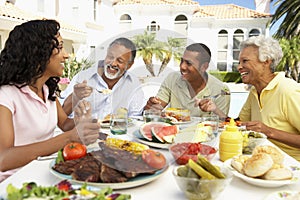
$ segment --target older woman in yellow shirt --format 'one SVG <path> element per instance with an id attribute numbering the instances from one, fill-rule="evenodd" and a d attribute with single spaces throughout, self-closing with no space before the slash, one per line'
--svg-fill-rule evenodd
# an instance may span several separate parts
<path id="1" fill-rule="evenodd" d="M 282 51 L 278 42 L 271 38 L 266 38 L 261 36 L 249 38 L 249 39 L 241 44 L 241 51 L 239 59 L 240 63 L 238 69 L 241 75 L 243 83 L 252 84 L 253 86 L 250 91 L 249 96 L 239 115 L 241 121 L 244 121 L 247 129 L 265 133 L 269 139 L 287 153 L 295 158 L 295 159 L 300 160 L 300 125 L 299 121 L 300 113 L 300 85 L 295 81 L 284 76 L 284 72 L 274 73 L 274 69 L 282 57 Z"/>
<path id="2" fill-rule="evenodd" d="M 248 130 L 251 130 L 264 133 L 275 144 L 288 154 L 296 159 L 300 162 L 300 125 L 299 121 L 300 113 L 300 84 L 293 80 L 285 77 L 284 72 L 275 73 L 275 68 L 281 59 L 283 54 L 280 45 L 275 39 L 262 36 L 258 36 L 256 37 L 252 37 L 241 43 L 241 51 L 239 57 L 239 64 L 238 69 L 242 79 L 243 83 L 250 84 L 252 85 L 248 98 L 240 112 L 239 117 Z M 219 111 L 219 115 L 225 117 L 223 113 Z M 208 108 L 212 110 L 219 108 L 213 107 Z"/>

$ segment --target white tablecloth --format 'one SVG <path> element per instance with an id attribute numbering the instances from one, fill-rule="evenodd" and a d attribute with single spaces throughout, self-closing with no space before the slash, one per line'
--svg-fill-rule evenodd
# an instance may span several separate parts
<path id="1" fill-rule="evenodd" d="M 147 184 L 138 187 L 120 190 L 119 192 L 131 194 L 133 200 L 146 200 L 150 199 L 161 200 L 183 200 L 185 197 L 178 187 L 172 174 L 172 169 L 177 164 L 172 163 L 165 174 L 156 180 Z M 42 161 L 34 160 L 10 177 L 1 183 L 0 184 L 0 195 L 5 196 L 7 184 L 11 183 L 17 187 L 21 187 L 22 183 L 33 181 L 40 185 L 53 185 L 57 183 L 61 180 L 52 174 L 49 169 L 51 160 Z M 246 200 L 262 200 L 271 193 L 284 190 L 296 190 L 300 191 L 300 182 L 293 184 L 275 188 L 267 188 L 251 185 L 236 177 L 234 177 L 231 183 L 220 195 L 217 200 L 237 200 L 241 199 Z M 291 166 L 296 166 L 300 167 L 300 163 L 286 154 L 285 163 Z M 130 138 L 130 133 L 136 129 L 136 127 L 132 127 L 128 129 L 129 135 L 120 136 L 125 139 Z M 166 156 L 169 161 L 171 156 L 168 150 L 159 150 Z M 212 162 L 221 165 L 222 163 L 219 159 L 219 155 L 217 154 Z"/>

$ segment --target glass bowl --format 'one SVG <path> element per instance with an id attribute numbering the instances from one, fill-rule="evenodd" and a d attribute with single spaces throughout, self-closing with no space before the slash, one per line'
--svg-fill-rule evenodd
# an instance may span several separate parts
<path id="1" fill-rule="evenodd" d="M 220 194 L 230 183 L 233 177 L 233 174 L 230 169 L 229 169 L 225 167 L 220 167 L 221 172 L 225 173 L 226 178 L 224 179 L 215 179 L 211 180 L 186 177 L 178 176 L 177 171 L 178 168 L 183 166 L 178 166 L 173 169 L 172 173 L 175 179 L 177 184 L 180 189 L 185 195 L 188 200 L 213 200 L 217 198 Z"/>
<path id="2" fill-rule="evenodd" d="M 243 137 L 243 154 L 252 154 L 253 151 L 255 147 L 261 145 L 265 142 L 267 141 L 267 136 L 264 134 L 259 132 L 251 131 L 242 131 Z"/>
<path id="3" fill-rule="evenodd" d="M 216 154 L 218 150 L 212 146 L 201 143 L 185 142 L 181 143 L 176 143 L 172 144 L 169 148 L 169 150 L 174 158 L 177 164 L 182 165 L 186 164 L 190 158 L 196 162 L 198 158 L 197 157 L 197 156 L 199 153 L 205 157 L 210 161 L 215 155 Z"/>

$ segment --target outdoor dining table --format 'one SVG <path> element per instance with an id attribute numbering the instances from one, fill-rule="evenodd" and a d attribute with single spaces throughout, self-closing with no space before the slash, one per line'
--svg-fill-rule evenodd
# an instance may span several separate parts
<path id="1" fill-rule="evenodd" d="M 178 187 L 172 174 L 172 170 L 177 164 L 173 161 L 172 163 L 172 157 L 167 149 L 156 149 L 163 153 L 166 157 L 170 165 L 165 173 L 157 179 L 151 182 L 131 188 L 119 189 L 121 190 L 115 190 L 122 193 L 131 194 L 132 200 L 146 200 L 150 199 L 161 200 L 182 200 L 186 199 L 183 192 Z M 7 185 L 10 183 L 17 187 L 21 187 L 23 182 L 35 182 L 39 185 L 48 186 L 54 185 L 62 180 L 50 172 L 50 164 L 52 160 L 34 160 L 22 168 L 13 175 L 8 178 L 1 183 L 0 184 L 0 196 L 5 197 Z M 267 196 L 278 191 L 300 191 L 300 181 L 294 183 L 278 187 L 264 187 L 252 185 L 239 178 L 234 176 L 231 182 L 219 196 L 216 200 L 237 200 L 241 199 L 246 200 L 261 200 L 266 199 Z M 128 134 L 120 136 L 120 138 L 133 140 L 135 139 L 132 133 L 143 123 L 137 120 L 134 125 L 128 128 Z M 294 166 L 300 168 L 300 163 L 285 153 L 285 163 L 290 166 Z M 218 153 L 217 153 L 211 162 L 214 164 L 221 165 L 224 163 L 220 161 Z M 270 141 L 266 141 L 266 144 L 273 145 Z M 101 131 L 109 132 L 109 129 L 105 129 Z"/>

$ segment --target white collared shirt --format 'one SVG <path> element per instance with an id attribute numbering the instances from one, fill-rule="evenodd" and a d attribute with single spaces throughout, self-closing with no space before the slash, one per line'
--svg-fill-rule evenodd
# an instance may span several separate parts
<path id="1" fill-rule="evenodd" d="M 102 118 L 109 114 L 116 113 L 117 109 L 123 107 L 128 109 L 128 116 L 138 116 L 142 115 L 143 109 L 145 105 L 144 93 L 141 87 L 141 84 L 138 78 L 130 72 L 126 71 L 116 84 L 112 87 L 112 93 L 108 94 L 103 94 L 98 92 L 94 90 L 90 96 L 86 98 L 92 105 L 92 110 L 93 115 L 101 119 Z M 66 89 L 60 94 L 63 99 L 61 103 L 73 92 L 73 88 L 75 84 L 80 83 L 84 80 L 87 80 L 88 85 L 99 90 L 108 89 L 108 85 L 106 83 L 98 73 L 98 67 L 103 67 L 103 61 L 99 61 L 98 63 L 87 69 L 82 71 L 75 75 Z"/>

